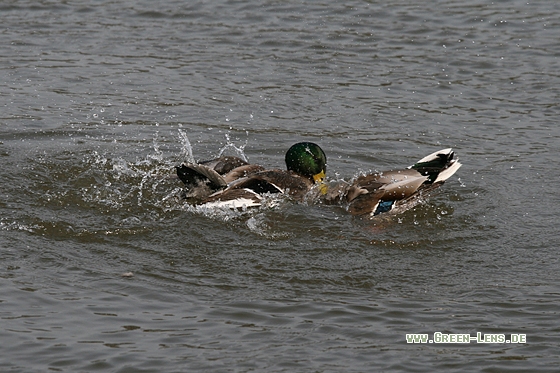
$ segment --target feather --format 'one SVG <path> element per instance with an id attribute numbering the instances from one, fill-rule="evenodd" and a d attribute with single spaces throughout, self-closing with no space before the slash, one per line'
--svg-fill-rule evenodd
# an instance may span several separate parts
<path id="1" fill-rule="evenodd" d="M 450 178 L 462 165 L 462 164 L 457 161 L 453 161 L 451 165 L 438 174 L 437 179 L 433 182 L 436 183 L 443 182 Z"/>
<path id="2" fill-rule="evenodd" d="M 204 205 L 211 208 L 215 207 L 236 209 L 260 206 L 262 198 L 259 194 L 249 189 L 234 189 L 229 191 L 226 193 L 217 193 L 209 197 L 204 203 Z"/>
<path id="3" fill-rule="evenodd" d="M 454 153 L 451 148 L 446 148 L 448 149 L 443 149 L 435 152 L 428 155 L 416 162 L 416 164 L 425 163 L 436 161 L 440 159 L 443 154 L 447 159 L 451 154 L 451 158 L 452 158 Z M 413 169 L 413 166 L 408 167 Z"/>

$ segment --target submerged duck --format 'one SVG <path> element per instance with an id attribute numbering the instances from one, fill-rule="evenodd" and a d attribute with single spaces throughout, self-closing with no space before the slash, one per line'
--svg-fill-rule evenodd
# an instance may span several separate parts
<path id="1" fill-rule="evenodd" d="M 252 165 L 240 158 L 231 156 L 227 156 L 197 163 L 186 163 L 176 167 L 177 176 L 186 186 L 182 197 L 192 202 L 200 202 L 207 198 L 214 193 L 224 189 L 233 181 L 260 171 L 264 171 L 264 167 L 257 165 Z"/>
<path id="2" fill-rule="evenodd" d="M 223 157 L 197 164 L 184 164 L 176 169 L 178 176 L 187 186 L 186 197 L 194 199 L 209 207 L 223 207 L 236 208 L 260 206 L 265 193 L 286 195 L 297 201 L 302 201 L 307 198 L 326 204 L 343 204 L 353 216 L 373 216 L 386 212 L 399 213 L 416 205 L 441 185 L 462 166 L 454 157 L 453 149 L 444 149 L 430 154 L 406 169 L 388 171 L 360 176 L 350 182 L 342 181 L 327 183 L 325 181 L 327 159 L 325 153 L 316 143 L 302 142 L 294 145 L 287 151 L 285 158 L 287 170 L 266 170 L 262 166 L 252 165 L 236 157 Z"/>
<path id="3" fill-rule="evenodd" d="M 227 207 L 234 208 L 260 206 L 263 199 L 263 194 L 269 193 L 286 195 L 297 201 L 302 201 L 312 187 L 323 182 L 326 171 L 326 156 L 322 149 L 316 144 L 309 142 L 303 142 L 293 145 L 287 152 L 285 158 L 287 169 L 283 170 L 278 169 L 266 170 L 261 166 L 249 164 L 239 159 L 235 162 L 244 162 L 235 168 L 226 167 L 222 176 L 218 167 L 221 161 L 215 160 L 202 164 L 192 165 L 183 165 L 177 168 L 178 177 L 186 184 L 196 186 L 191 189 L 191 194 L 197 194 L 196 197 L 204 196 L 200 203 L 210 207 Z M 209 195 L 204 195 L 208 190 L 215 191 Z M 235 163 L 230 159 L 229 163 Z"/>

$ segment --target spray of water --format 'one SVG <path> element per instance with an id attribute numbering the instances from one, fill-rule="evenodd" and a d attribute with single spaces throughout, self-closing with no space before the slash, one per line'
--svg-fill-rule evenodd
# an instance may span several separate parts
<path id="1" fill-rule="evenodd" d="M 217 157 L 221 157 L 227 149 L 233 149 L 240 158 L 247 162 L 248 162 L 248 160 L 244 152 L 244 150 L 248 142 L 246 139 L 245 144 L 244 144 L 238 147 L 230 140 L 229 134 L 225 135 L 227 141 L 226 145 L 221 149 Z"/>
<path id="2" fill-rule="evenodd" d="M 186 162 L 191 163 L 195 163 L 195 159 L 194 159 L 192 147 L 187 135 L 183 130 L 180 129 L 178 130 L 179 134 L 179 138 L 182 145 L 181 155 L 181 159 L 184 159 Z"/>

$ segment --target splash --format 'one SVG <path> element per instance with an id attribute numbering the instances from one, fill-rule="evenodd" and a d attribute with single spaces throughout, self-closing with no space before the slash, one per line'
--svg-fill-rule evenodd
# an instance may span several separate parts
<path id="1" fill-rule="evenodd" d="M 245 224 L 249 230 L 253 233 L 266 238 L 271 239 L 286 239 L 291 236 L 288 232 L 275 232 L 271 226 L 267 221 L 267 216 L 262 213 L 258 213 L 247 220 Z"/>
<path id="2" fill-rule="evenodd" d="M 195 159 L 194 159 L 192 147 L 187 135 L 183 130 L 180 129 L 178 130 L 179 134 L 179 138 L 181 142 L 182 146 L 180 157 L 189 163 L 195 163 Z"/>
<path id="3" fill-rule="evenodd" d="M 95 203 L 114 210 L 131 211 L 141 214 L 146 207 L 152 211 L 169 208 L 173 196 L 170 190 L 178 195 L 178 188 L 172 189 L 175 180 L 171 177 L 171 171 L 175 162 L 165 157 L 160 147 L 160 138 L 157 132 L 152 139 L 152 151 L 141 158 L 134 160 L 129 160 L 107 153 L 100 153 L 96 151 L 86 154 L 79 168 L 75 170 L 75 176 L 70 178 L 76 183 L 75 190 L 79 193 L 81 201 L 85 204 Z M 68 172 L 63 176 L 68 178 Z M 132 206 L 141 207 L 137 209 Z"/>
<path id="4" fill-rule="evenodd" d="M 180 155 L 180 159 L 188 163 L 196 163 L 193 153 L 193 149 L 187 134 L 183 130 L 179 129 L 178 131 L 180 140 L 182 147 Z M 240 146 L 235 145 L 230 138 L 229 134 L 225 134 L 226 144 L 219 151 L 217 157 L 223 156 L 226 151 L 231 150 L 239 157 L 248 163 L 248 159 L 244 152 L 244 150 L 248 143 L 246 139 L 244 144 Z M 158 148 L 155 148 L 157 153 Z"/>
<path id="5" fill-rule="evenodd" d="M 227 149 L 233 149 L 237 154 L 240 158 L 247 162 L 249 162 L 244 152 L 244 150 L 249 140 L 245 140 L 245 143 L 241 146 L 236 146 L 231 140 L 228 133 L 225 136 L 227 141 L 226 145 L 221 149 L 217 157 L 221 157 Z"/>
<path id="6" fill-rule="evenodd" d="M 150 160 L 157 161 L 162 161 L 163 159 L 163 153 L 160 148 L 160 146 L 158 142 L 159 136 L 159 132 L 156 132 L 153 138 L 153 145 L 154 153 L 150 154 L 146 157 Z"/>

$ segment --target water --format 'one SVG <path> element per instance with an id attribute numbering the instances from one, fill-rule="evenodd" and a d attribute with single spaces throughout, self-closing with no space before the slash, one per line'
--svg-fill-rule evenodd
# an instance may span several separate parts
<path id="1" fill-rule="evenodd" d="M 482 372 L 557 371 L 560 346 L 557 220 L 560 132 L 558 128 L 560 3 L 543 1 L 435 1 L 418 5 L 397 1 L 247 2 L 239 1 L 164 2 L 4 1 L 0 6 L 1 33 L 0 146 L 3 173 L 0 191 L 0 369 L 12 372 L 176 372 L 185 371 L 242 372 L 257 371 L 276 372 L 463 371 L 467 368 Z M 208 159 L 224 152 L 270 167 L 283 167 L 284 152 L 296 141 L 317 141 L 327 153 L 330 178 L 350 178 L 358 173 L 406 166 L 437 149 L 453 147 L 464 165 L 432 200 L 398 217 L 369 222 L 350 217 L 339 207 L 286 204 L 243 212 L 211 211 L 186 205 L 177 198 L 181 185 L 173 176 L 173 167 L 186 159 Z M 528 343 L 406 344 L 406 333 L 524 334 Z"/>

